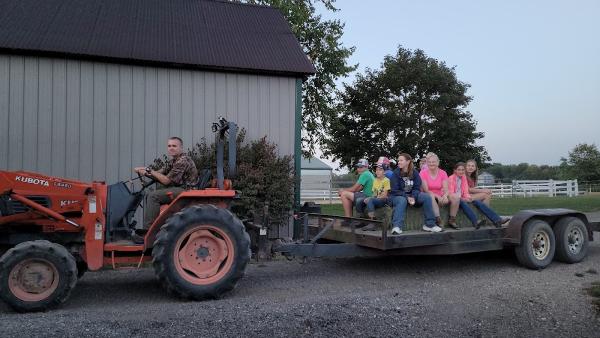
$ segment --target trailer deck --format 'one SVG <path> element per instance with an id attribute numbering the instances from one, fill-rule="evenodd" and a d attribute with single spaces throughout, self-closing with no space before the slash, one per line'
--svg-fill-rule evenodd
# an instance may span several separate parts
<path id="1" fill-rule="evenodd" d="M 390 224 L 380 220 L 376 221 L 358 218 L 312 213 L 302 213 L 303 241 L 295 243 L 283 244 L 276 250 L 285 254 L 300 256 L 376 256 L 414 254 L 442 255 L 486 251 L 501 250 L 505 244 L 504 237 L 504 228 L 497 228 L 488 226 L 477 229 L 466 227 L 457 230 L 453 229 L 447 229 L 439 233 L 432 233 L 417 229 L 413 227 L 398 235 L 391 235 L 388 230 Z M 342 226 L 341 221 L 346 219 L 358 223 L 374 222 L 379 226 L 380 230 L 370 231 L 363 231 L 352 226 Z"/>
<path id="2" fill-rule="evenodd" d="M 399 235 L 392 235 L 387 231 L 378 230 L 374 231 L 363 231 L 337 225 L 334 225 L 330 230 L 323 234 L 321 238 L 337 242 L 354 243 L 361 246 L 382 250 L 390 250 L 426 246 L 440 245 L 455 242 L 463 242 L 468 241 L 472 243 L 491 245 L 501 249 L 503 244 L 503 228 L 483 227 L 477 230 L 471 227 L 467 228 L 462 228 L 458 230 L 445 228 L 443 232 L 437 233 L 426 232 L 421 230 L 408 230 Z M 308 225 L 312 229 L 311 233 L 315 233 L 322 228 L 317 225 Z"/>
<path id="3" fill-rule="evenodd" d="M 464 226 L 457 230 L 446 227 L 443 232 L 437 233 L 423 231 L 418 225 L 423 223 L 414 217 L 401 235 L 390 235 L 389 230 L 389 217 L 382 220 L 371 220 L 353 217 L 347 217 L 314 213 L 299 213 L 298 218 L 301 222 L 303 232 L 302 239 L 293 243 L 279 243 L 273 250 L 289 256 L 346 257 L 357 257 L 401 255 L 444 255 L 501 250 L 508 246 L 517 246 L 521 244 L 521 227 L 525 221 L 534 215 L 552 222 L 566 215 L 574 215 L 578 212 L 565 209 L 540 209 L 522 211 L 515 215 L 510 222 L 499 228 L 492 226 L 484 226 L 479 229 L 459 223 Z M 584 215 L 580 213 L 581 217 L 586 217 L 592 231 L 600 231 L 600 213 L 595 213 Z M 358 223 L 375 222 L 380 230 L 370 231 L 364 231 L 357 229 Z M 355 226 L 341 226 L 343 220 L 352 220 Z M 537 247 L 538 243 L 534 241 L 527 246 Z"/>

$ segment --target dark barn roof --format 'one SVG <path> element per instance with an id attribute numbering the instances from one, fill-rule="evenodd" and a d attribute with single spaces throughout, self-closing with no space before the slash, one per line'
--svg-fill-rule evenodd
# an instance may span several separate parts
<path id="1" fill-rule="evenodd" d="M 0 52 L 72 57 L 116 62 L 150 64 L 160 66 L 200 68 L 204 69 L 292 75 L 304 75 L 314 73 L 315 69 L 303 51 L 287 22 L 278 9 L 263 6 L 247 5 L 222 1 L 192 0 L 0 0 Z"/>

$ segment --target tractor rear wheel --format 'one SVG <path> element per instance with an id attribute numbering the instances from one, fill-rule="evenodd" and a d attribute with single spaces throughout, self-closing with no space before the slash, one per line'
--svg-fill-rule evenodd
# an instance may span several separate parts
<path id="1" fill-rule="evenodd" d="M 15 310 L 21 312 L 43 311 L 59 305 L 68 298 L 77 281 L 77 270 L 75 258 L 61 245 L 44 240 L 22 242 L 6 252 L 0 259 L 0 297 Z"/>
<path id="2" fill-rule="evenodd" d="M 228 210 L 210 205 L 197 205 L 185 209 L 169 218 L 157 234 L 153 249 L 153 265 L 157 276 L 163 286 L 170 292 L 187 299 L 201 300 L 220 297 L 224 293 L 233 289 L 238 280 L 242 277 L 251 254 L 250 249 L 250 239 L 241 221 Z"/>

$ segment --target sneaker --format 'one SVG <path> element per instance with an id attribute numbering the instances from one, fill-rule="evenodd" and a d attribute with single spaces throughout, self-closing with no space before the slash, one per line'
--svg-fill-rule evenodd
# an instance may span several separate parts
<path id="1" fill-rule="evenodd" d="M 442 228 L 436 225 L 432 227 L 426 226 L 428 225 L 423 225 L 422 229 L 424 230 L 422 231 L 433 232 L 441 232 L 443 231 Z"/>
<path id="2" fill-rule="evenodd" d="M 403 233 L 401 232 L 403 232 L 401 228 L 396 226 L 392 228 L 391 233 L 393 235 L 398 235 Z"/>
<path id="3" fill-rule="evenodd" d="M 501 217 L 501 220 L 498 222 L 496 222 L 494 223 L 495 227 L 499 228 L 504 224 L 510 221 L 510 218 L 506 217 Z"/>

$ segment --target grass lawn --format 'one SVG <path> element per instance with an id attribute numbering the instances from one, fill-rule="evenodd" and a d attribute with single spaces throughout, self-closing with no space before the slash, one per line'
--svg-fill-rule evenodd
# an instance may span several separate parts
<path id="1" fill-rule="evenodd" d="M 512 198 L 493 198 L 491 207 L 497 212 L 502 215 L 512 215 L 520 210 L 527 209 L 554 208 L 564 208 L 576 210 L 584 212 L 600 211 L 600 195 L 588 195 L 576 197 L 538 197 L 524 198 L 520 197 Z M 343 215 L 343 209 L 341 204 L 328 204 L 326 202 L 321 204 L 323 214 Z"/>

